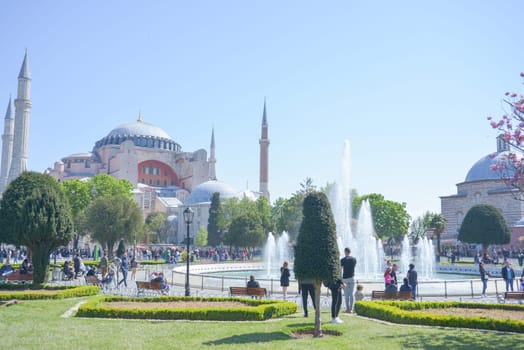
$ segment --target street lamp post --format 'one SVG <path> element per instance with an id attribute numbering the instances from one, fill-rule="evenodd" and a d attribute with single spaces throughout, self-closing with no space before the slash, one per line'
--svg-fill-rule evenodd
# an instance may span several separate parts
<path id="1" fill-rule="evenodd" d="M 194 214 L 193 210 L 191 208 L 187 207 L 183 212 L 183 214 L 184 220 L 187 226 L 187 234 L 186 241 L 187 245 L 186 256 L 186 271 L 185 292 L 185 296 L 190 296 L 189 272 L 190 248 L 190 224 L 191 224 L 193 220 Z"/>

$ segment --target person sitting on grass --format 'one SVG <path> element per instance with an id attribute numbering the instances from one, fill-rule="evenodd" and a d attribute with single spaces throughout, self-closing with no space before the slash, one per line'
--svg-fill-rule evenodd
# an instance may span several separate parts
<path id="1" fill-rule="evenodd" d="M 254 276 L 252 275 L 251 274 L 249 281 L 247 283 L 247 288 L 260 288 L 260 285 L 258 281 L 256 281 Z"/>
<path id="2" fill-rule="evenodd" d="M 402 292 L 407 291 L 411 292 L 412 290 L 411 285 L 410 287 L 408 278 L 404 278 L 403 280 L 403 284 L 400 288 L 401 293 Z"/>
<path id="3" fill-rule="evenodd" d="M 364 299 L 364 295 L 362 291 L 363 291 L 363 285 L 359 284 L 358 284 L 356 288 L 356 291 L 354 295 L 356 301 L 359 301 Z"/>

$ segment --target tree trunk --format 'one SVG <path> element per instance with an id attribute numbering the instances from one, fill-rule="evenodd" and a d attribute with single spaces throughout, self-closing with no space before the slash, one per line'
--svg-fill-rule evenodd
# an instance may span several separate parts
<path id="1" fill-rule="evenodd" d="M 485 255 L 487 256 L 489 244 L 485 243 L 483 243 L 482 246 L 483 252 L 483 256 Z"/>
<path id="2" fill-rule="evenodd" d="M 437 233 L 437 248 L 438 262 L 440 262 L 441 248 L 441 240 L 440 238 L 441 234 L 439 233 Z"/>
<path id="3" fill-rule="evenodd" d="M 319 280 L 314 280 L 315 292 L 315 320 L 314 337 L 323 337 L 322 328 L 321 329 L 320 310 L 320 304 L 321 284 L 323 283 Z"/>
<path id="4" fill-rule="evenodd" d="M 33 285 L 41 285 L 47 281 L 47 276 L 49 268 L 49 260 L 50 252 L 47 251 L 47 249 L 32 249 L 33 255 L 32 254 L 33 274 Z"/>

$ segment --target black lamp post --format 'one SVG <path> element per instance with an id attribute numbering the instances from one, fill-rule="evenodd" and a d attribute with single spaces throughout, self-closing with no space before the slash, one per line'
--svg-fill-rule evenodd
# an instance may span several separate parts
<path id="1" fill-rule="evenodd" d="M 191 208 L 187 207 L 183 212 L 183 214 L 184 220 L 187 226 L 187 234 L 186 241 L 187 245 L 186 256 L 186 271 L 185 292 L 185 296 L 190 296 L 189 272 L 190 249 L 190 224 L 191 224 L 193 220 L 194 214 L 193 210 Z"/>

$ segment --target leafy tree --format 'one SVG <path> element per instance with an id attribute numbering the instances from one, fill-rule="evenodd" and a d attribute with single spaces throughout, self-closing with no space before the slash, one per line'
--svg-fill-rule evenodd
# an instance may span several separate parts
<path id="1" fill-rule="evenodd" d="M 160 243 L 165 243 L 167 238 L 168 232 L 168 226 L 166 221 L 167 219 L 165 213 L 161 212 L 153 212 L 146 217 L 145 224 L 145 228 L 147 232 L 155 237 L 153 240 Z"/>
<path id="2" fill-rule="evenodd" d="M 509 186 L 518 190 L 515 194 L 515 199 L 524 200 L 524 163 L 520 154 L 523 152 L 524 144 L 524 96 L 515 92 L 506 92 L 503 101 L 503 106 L 507 108 L 504 115 L 500 120 L 496 121 L 490 116 L 487 118 L 492 128 L 502 132 L 502 140 L 506 142 L 512 148 L 506 156 L 498 158 L 499 162 L 491 170 L 498 171 L 502 180 Z M 519 77 L 524 78 L 524 72 L 522 72 Z"/>
<path id="3" fill-rule="evenodd" d="M 49 266 L 49 255 L 60 246 L 68 243 L 72 236 L 73 224 L 68 203 L 55 179 L 47 175 L 31 172 L 24 172 L 10 184 L 4 193 L 0 205 L 0 222 L 2 229 L 0 233 L 0 241 L 25 246 L 29 249 L 34 269 L 33 276 L 34 285 L 42 284 L 46 279 Z"/>
<path id="4" fill-rule="evenodd" d="M 418 217 L 414 219 L 411 225 L 410 237 L 413 242 L 417 242 L 420 238 L 425 237 L 427 233 L 430 229 L 430 224 L 434 214 L 428 211 L 423 214 L 423 215 Z"/>
<path id="5" fill-rule="evenodd" d="M 101 196 L 108 196 L 121 195 L 132 199 L 132 193 L 133 187 L 132 183 L 125 179 L 118 179 L 109 175 L 105 174 L 100 174 L 94 176 L 87 181 L 88 190 L 89 192 L 91 201 Z"/>
<path id="6" fill-rule="evenodd" d="M 336 238 L 336 228 L 330 205 L 327 197 L 324 193 L 318 192 L 311 192 L 306 196 L 303 206 L 303 218 L 295 249 L 294 271 L 296 278 L 300 280 L 307 279 L 311 279 L 314 281 L 315 289 L 316 308 L 315 313 L 315 326 L 314 337 L 322 337 L 322 331 L 320 321 L 320 299 L 321 285 L 322 281 L 331 282 L 339 278 L 341 273 L 340 269 L 339 254 Z"/>
<path id="7" fill-rule="evenodd" d="M 204 226 L 201 226 L 197 232 L 196 235 L 195 239 L 195 243 L 197 246 L 204 247 L 207 245 L 208 241 L 208 233 Z"/>
<path id="8" fill-rule="evenodd" d="M 305 180 L 298 185 L 300 185 L 300 189 L 295 193 L 303 198 L 309 194 L 315 192 L 316 190 L 316 185 L 313 184 L 313 182 L 312 178 L 308 177 Z"/>
<path id="9" fill-rule="evenodd" d="M 439 257 L 438 259 L 440 259 L 441 247 L 441 235 L 446 229 L 446 220 L 442 214 L 433 214 L 429 226 L 430 229 L 433 230 L 433 236 L 436 236 L 437 240 L 437 250 Z"/>
<path id="10" fill-rule="evenodd" d="M 410 217 L 406 210 L 405 205 L 400 203 L 384 199 L 383 195 L 379 194 L 371 194 L 353 198 L 353 208 L 354 216 L 356 217 L 362 202 L 367 199 L 370 203 L 375 230 L 379 238 L 384 240 L 389 238 L 398 239 L 407 233 L 409 226 Z"/>
<path id="11" fill-rule="evenodd" d="M 242 212 L 242 213 L 234 217 L 231 223 L 231 225 L 228 231 L 224 236 L 224 240 L 226 244 L 237 247 L 254 247 L 262 245 L 265 235 L 260 216 L 255 212 Z"/>
<path id="12" fill-rule="evenodd" d="M 222 243 L 223 239 L 223 231 L 224 219 L 221 202 L 220 201 L 220 193 L 215 192 L 212 197 L 209 212 L 209 216 L 207 228 L 209 244 L 214 247 L 218 246 Z"/>
<path id="13" fill-rule="evenodd" d="M 273 223 L 271 219 L 271 207 L 269 201 L 266 197 L 262 196 L 257 199 L 256 204 L 256 208 L 259 216 L 260 216 L 262 224 L 263 229 L 266 234 L 270 232 L 274 231 L 274 227 Z"/>
<path id="14" fill-rule="evenodd" d="M 111 256 L 115 243 L 122 239 L 128 242 L 135 237 L 135 233 L 140 231 L 143 224 L 143 219 L 141 211 L 135 202 L 131 199 L 123 195 L 119 194 L 118 195 L 102 196 L 95 199 L 89 206 L 86 213 L 86 225 L 92 233 L 92 237 L 98 241 L 106 250 Z"/>
<path id="15" fill-rule="evenodd" d="M 510 242 L 511 238 L 511 233 L 500 211 L 493 206 L 485 204 L 480 204 L 472 207 L 466 214 L 459 230 L 458 239 L 463 242 L 482 244 L 483 252 L 486 253 L 487 249 L 490 244 L 506 244 Z"/>

